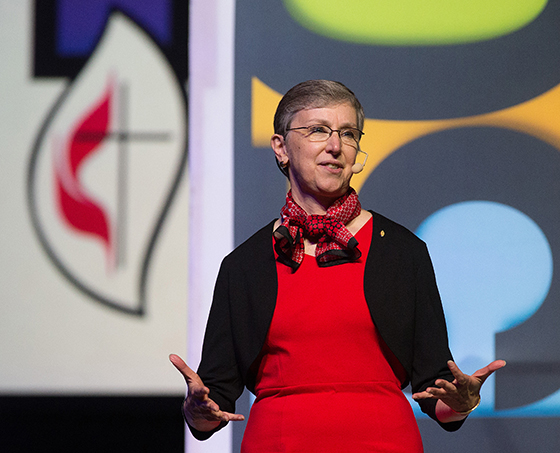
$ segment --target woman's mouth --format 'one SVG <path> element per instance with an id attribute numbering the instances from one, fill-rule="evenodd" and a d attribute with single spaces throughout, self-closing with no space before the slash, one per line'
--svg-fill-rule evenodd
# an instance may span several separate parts
<path id="1" fill-rule="evenodd" d="M 327 162 L 320 164 L 320 165 L 333 170 L 338 170 L 342 168 L 343 167 L 340 163 L 334 162 Z"/>

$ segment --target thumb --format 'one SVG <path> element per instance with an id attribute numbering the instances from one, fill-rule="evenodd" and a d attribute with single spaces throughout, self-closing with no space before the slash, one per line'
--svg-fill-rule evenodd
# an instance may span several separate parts
<path id="1" fill-rule="evenodd" d="M 192 370 L 183 360 L 181 357 L 175 354 L 170 354 L 169 359 L 178 371 L 182 374 L 186 381 L 187 385 L 193 384 L 202 386 L 203 384 L 200 378 L 197 373 Z"/>
<path id="2" fill-rule="evenodd" d="M 503 360 L 495 360 L 486 366 L 476 371 L 473 375 L 478 378 L 483 382 L 492 374 L 496 371 L 504 367 L 507 363 Z"/>

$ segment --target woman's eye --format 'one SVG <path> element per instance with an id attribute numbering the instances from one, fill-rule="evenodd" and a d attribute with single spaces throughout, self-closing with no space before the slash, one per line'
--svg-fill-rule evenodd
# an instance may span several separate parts
<path id="1" fill-rule="evenodd" d="M 320 133 L 318 134 L 324 133 L 328 133 L 327 128 L 323 126 L 310 126 L 309 129 L 310 133 Z"/>
<path id="2" fill-rule="evenodd" d="M 356 131 L 350 130 L 343 130 L 341 133 L 341 137 L 346 137 L 357 141 L 358 139 L 358 135 Z"/>

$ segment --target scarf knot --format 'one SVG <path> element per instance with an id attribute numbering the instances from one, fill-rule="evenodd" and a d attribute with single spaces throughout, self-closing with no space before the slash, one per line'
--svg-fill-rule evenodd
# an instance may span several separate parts
<path id="1" fill-rule="evenodd" d="M 302 263 L 305 253 L 305 238 L 317 243 L 315 255 L 319 266 L 323 267 L 355 261 L 360 258 L 361 253 L 357 247 L 358 242 L 346 227 L 348 223 L 359 215 L 361 211 L 361 206 L 356 192 L 351 188 L 345 195 L 337 200 L 327 211 L 325 215 L 309 215 L 294 201 L 290 190 L 286 197 L 286 203 L 281 211 L 281 225 L 274 231 L 275 247 L 280 261 L 296 270 Z"/>

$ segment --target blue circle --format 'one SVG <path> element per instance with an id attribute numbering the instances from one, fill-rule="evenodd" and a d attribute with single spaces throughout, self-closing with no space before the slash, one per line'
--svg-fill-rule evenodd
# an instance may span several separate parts
<path id="1" fill-rule="evenodd" d="M 485 201 L 471 201 L 450 205 L 430 215 L 415 231 L 428 244 L 446 313 L 450 319 L 457 318 L 464 324 L 486 330 L 490 335 L 512 328 L 526 320 L 535 313 L 545 299 L 551 285 L 553 274 L 553 261 L 551 248 L 546 237 L 538 225 L 524 213 L 501 203 Z"/>

